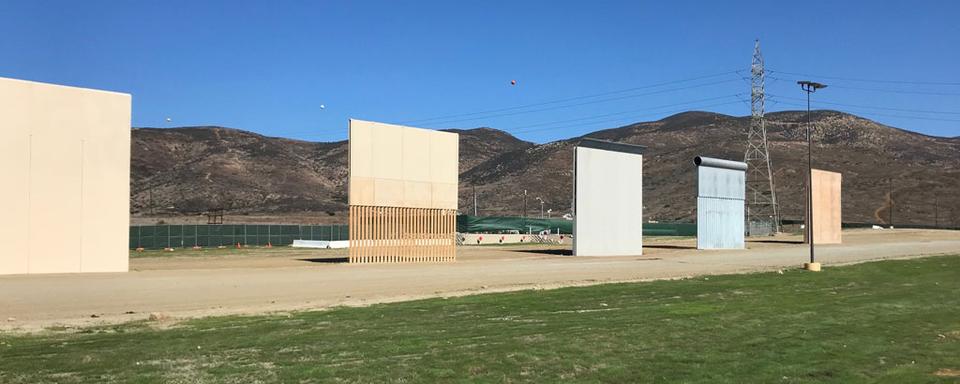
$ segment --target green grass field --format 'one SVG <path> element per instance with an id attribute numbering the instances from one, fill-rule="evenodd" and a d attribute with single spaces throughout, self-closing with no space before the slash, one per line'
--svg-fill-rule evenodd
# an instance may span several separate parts
<path id="1" fill-rule="evenodd" d="M 690 279 L 484 295 L 270 316 L 208 318 L 184 322 L 165 328 L 147 322 L 34 335 L 0 335 L 0 383 L 77 382 L 546 382 L 573 381 L 584 382 L 731 383 L 880 382 L 891 383 L 960 382 L 960 255 L 829 268 L 820 274 L 793 270 L 786 272 L 703 277 Z"/>

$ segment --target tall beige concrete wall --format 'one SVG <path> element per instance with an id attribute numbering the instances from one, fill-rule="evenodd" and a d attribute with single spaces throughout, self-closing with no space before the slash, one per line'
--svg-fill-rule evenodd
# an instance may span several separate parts
<path id="1" fill-rule="evenodd" d="M 126 94 L 0 78 L 0 173 L 5 178 L 0 196 L 2 202 L 0 228 L 0 274 L 96 272 L 128 271 L 130 140 L 131 96 Z"/>
<path id="2" fill-rule="evenodd" d="M 349 132 L 349 242 L 349 259 L 351 263 L 436 262 L 456 260 L 456 218 L 458 183 L 458 157 L 459 136 L 453 133 L 350 119 Z"/>
<path id="3" fill-rule="evenodd" d="M 349 133 L 349 205 L 358 205 L 418 208 L 457 209 L 458 179 L 458 135 L 453 133 L 358 120 L 350 120 Z"/>
<path id="4" fill-rule="evenodd" d="M 841 191 L 842 175 L 839 173 L 814 169 L 812 173 L 813 222 L 814 244 L 838 244 L 842 242 L 841 233 L 842 214 L 841 197 Z"/>

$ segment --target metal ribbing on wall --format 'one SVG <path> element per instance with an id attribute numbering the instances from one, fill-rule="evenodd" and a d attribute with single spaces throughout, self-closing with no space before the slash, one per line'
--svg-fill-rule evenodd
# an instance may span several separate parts
<path id="1" fill-rule="evenodd" d="M 697 230 L 697 237 L 698 249 L 739 249 L 744 247 L 744 216 L 746 164 L 727 160 L 698 157 L 694 160 L 698 167 Z"/>

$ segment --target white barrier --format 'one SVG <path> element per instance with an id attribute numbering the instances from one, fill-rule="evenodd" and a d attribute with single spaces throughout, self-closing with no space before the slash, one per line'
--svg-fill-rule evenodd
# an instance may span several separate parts
<path id="1" fill-rule="evenodd" d="M 475 245 L 508 244 L 538 243 L 549 244 L 570 244 L 572 240 L 572 236 L 568 234 L 562 235 L 553 234 L 549 235 L 509 234 L 487 234 L 465 233 L 458 235 L 458 245 Z"/>
<path id="2" fill-rule="evenodd" d="M 348 248 L 350 242 L 346 240 L 336 241 L 325 241 L 303 240 L 294 240 L 292 247 L 303 248 L 314 248 L 331 249 L 335 249 Z"/>

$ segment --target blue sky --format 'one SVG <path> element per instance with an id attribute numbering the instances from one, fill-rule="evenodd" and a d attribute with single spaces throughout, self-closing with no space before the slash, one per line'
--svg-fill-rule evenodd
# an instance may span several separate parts
<path id="1" fill-rule="evenodd" d="M 760 38 L 768 71 L 768 110 L 799 109 L 803 95 L 794 82 L 803 76 L 832 86 L 814 95 L 822 107 L 849 111 L 891 125 L 933 135 L 959 136 L 960 128 L 960 1 L 805 1 L 801 2 L 653 1 L 406 1 L 64 1 L 6 0 L 0 3 L 0 76 L 133 93 L 133 126 L 221 125 L 272 135 L 322 141 L 345 139 L 348 117 L 436 128 L 489 126 L 513 132 L 524 139 L 543 142 L 634 122 L 658 119 L 683 110 L 706 110 L 735 115 L 749 115 L 749 84 L 745 81 L 754 39 Z"/>

